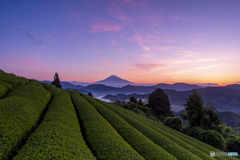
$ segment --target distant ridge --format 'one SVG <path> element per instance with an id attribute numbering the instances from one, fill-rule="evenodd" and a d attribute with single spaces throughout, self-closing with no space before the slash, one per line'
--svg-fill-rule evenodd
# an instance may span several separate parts
<path id="1" fill-rule="evenodd" d="M 95 82 L 92 84 L 102 84 L 107 86 L 116 87 L 122 87 L 130 84 L 133 85 L 134 83 L 121 78 L 115 75 L 111 75 L 111 76 L 107 78 L 100 81 Z"/>

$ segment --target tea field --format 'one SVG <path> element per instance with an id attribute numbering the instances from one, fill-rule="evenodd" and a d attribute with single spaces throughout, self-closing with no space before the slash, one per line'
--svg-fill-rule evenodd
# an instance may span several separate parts
<path id="1" fill-rule="evenodd" d="M 10 74 L 0 70 L 0 160 L 5 160 L 12 159 L 17 160 L 21 159 L 28 160 L 37 159 L 41 160 L 46 159 L 74 159 L 78 160 L 83 159 L 87 160 L 102 159 L 110 160 L 113 159 L 132 159 L 141 160 L 145 159 L 154 160 L 213 160 L 238 159 L 235 157 L 217 156 L 213 157 L 209 156 L 211 151 L 218 152 L 222 151 L 207 144 L 179 132 L 131 111 L 91 97 L 72 90 L 64 90 L 48 84 Z"/>

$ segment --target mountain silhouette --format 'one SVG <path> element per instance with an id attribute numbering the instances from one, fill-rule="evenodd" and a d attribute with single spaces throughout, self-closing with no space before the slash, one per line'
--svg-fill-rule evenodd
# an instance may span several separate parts
<path id="1" fill-rule="evenodd" d="M 111 76 L 107 78 L 100 81 L 95 82 L 92 84 L 102 84 L 107 86 L 116 87 L 121 87 L 131 84 L 135 84 L 131 82 L 121 78 L 115 75 L 111 75 Z"/>
<path id="2" fill-rule="evenodd" d="M 230 84 L 232 85 L 228 85 L 224 87 L 229 88 L 235 90 L 239 90 L 240 92 L 240 84 Z"/>

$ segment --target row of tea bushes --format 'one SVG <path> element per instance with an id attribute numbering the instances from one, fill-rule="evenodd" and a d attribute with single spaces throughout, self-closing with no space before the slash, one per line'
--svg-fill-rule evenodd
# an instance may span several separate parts
<path id="1" fill-rule="evenodd" d="M 0 100 L 0 145 L 0 159 L 7 159 L 12 157 L 14 153 L 16 153 L 22 145 L 22 144 L 29 135 L 36 127 L 40 120 L 51 98 L 51 93 L 42 88 L 37 86 L 23 85 L 16 88 L 6 96 L 6 98 Z"/>
<path id="2" fill-rule="evenodd" d="M 57 88 L 55 87 L 57 86 L 46 83 L 42 83 L 42 84 L 45 90 L 46 89 L 48 91 L 49 91 L 54 88 Z"/>
<path id="3" fill-rule="evenodd" d="M 98 110 L 98 111 L 118 132 L 134 149 L 146 159 L 155 160 L 159 159 L 164 160 L 172 160 L 177 159 L 170 154 L 154 143 L 129 124 L 115 113 L 96 101 L 92 98 L 90 96 L 84 95 L 82 96 L 94 107 Z"/>
<path id="4" fill-rule="evenodd" d="M 80 124 L 83 128 L 83 132 L 85 133 L 85 138 L 87 142 L 88 146 L 96 157 L 98 159 L 105 159 L 109 160 L 114 159 L 136 159 L 140 160 L 144 158 L 133 149 L 118 133 L 105 118 L 102 117 L 95 108 L 91 105 L 81 96 L 80 96 L 78 92 L 74 91 L 69 91 L 78 114 L 81 120 Z"/>
<path id="5" fill-rule="evenodd" d="M 34 80 L 30 79 L 28 83 L 25 84 L 28 85 L 33 85 L 41 87 L 43 87 L 42 83 L 36 80 Z"/>
<path id="6" fill-rule="evenodd" d="M 12 86 L 9 84 L 3 81 L 0 81 L 0 99 L 2 99 L 4 97 L 6 97 L 4 96 L 12 90 Z"/>
<path id="7" fill-rule="evenodd" d="M 133 112 L 122 108 L 114 105 L 114 107 L 123 112 L 145 124 L 149 126 L 154 129 L 158 130 L 159 131 L 159 128 L 161 131 L 162 129 L 161 134 L 163 130 L 166 133 L 168 133 L 174 137 L 179 139 L 186 143 L 203 152 L 207 155 L 209 155 L 211 151 L 219 152 L 223 152 L 222 151 L 209 145 L 191 137 L 184 134 L 175 130 L 165 126 L 161 124 L 151 120 L 147 118 Z M 216 156 L 213 158 L 221 160 L 226 159 L 236 159 L 233 157 L 226 157 Z M 98 100 L 99 102 L 104 104 L 107 105 L 113 105 L 99 100 Z M 204 159 L 203 156 L 202 158 Z"/>
<path id="8" fill-rule="evenodd" d="M 29 80 L 23 77 L 18 77 L 15 75 L 11 73 L 10 74 L 8 73 L 3 72 L 5 71 L 0 70 L 0 81 L 2 81 L 6 82 L 12 86 L 12 88 L 18 87 L 19 86 L 24 85 L 29 82 Z"/>
<path id="9" fill-rule="evenodd" d="M 196 155 L 205 160 L 209 160 L 213 159 L 210 155 L 209 157 L 209 153 L 207 154 L 203 152 L 202 151 L 197 149 L 189 144 L 176 137 L 169 133 L 151 124 L 147 124 L 143 122 L 145 121 L 140 120 L 140 122 L 141 122 L 145 124 L 161 134 L 165 136 L 176 143 L 176 144 L 180 145 L 180 146 Z M 112 104 L 107 104 L 106 102 L 106 105 L 110 105 Z"/>
<path id="10" fill-rule="evenodd" d="M 116 113 L 131 125 L 134 127 L 151 140 L 155 143 L 161 147 L 169 153 L 175 157 L 180 160 L 192 160 L 197 159 L 199 160 L 202 159 L 189 151 L 183 148 L 179 145 L 165 136 L 156 131 L 148 126 L 139 121 L 124 113 L 117 109 L 115 105 L 113 105 L 105 103 L 104 106 L 105 106 L 110 109 Z M 104 103 L 103 101 L 102 104 Z"/>
<path id="11" fill-rule="evenodd" d="M 85 143 L 83 139 L 75 110 L 70 97 L 69 93 L 62 89 L 56 88 L 51 90 L 51 95 L 52 93 L 53 98 L 49 106 L 46 114 L 43 120 L 36 130 L 32 134 L 23 147 L 18 153 L 14 160 L 23 159 L 42 159 L 40 160 L 49 159 L 95 159 L 91 152 Z"/>

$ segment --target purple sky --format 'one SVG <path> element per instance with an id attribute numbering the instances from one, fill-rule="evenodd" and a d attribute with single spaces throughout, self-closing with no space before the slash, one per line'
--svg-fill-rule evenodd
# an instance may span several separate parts
<path id="1" fill-rule="evenodd" d="M 240 82 L 240 0 L 186 0 L 182 1 L 176 0 L 120 0 L 116 1 L 112 0 L 70 0 L 66 1 L 58 0 L 49 0 L 6 1 L 0 0 L 0 69 L 22 76 L 42 80 L 53 80 L 54 72 L 59 72 L 60 80 L 69 81 L 93 82 L 101 80 L 111 75 L 115 75 L 136 83 L 173 83 L 177 82 L 194 83 L 217 83 L 221 85 Z"/>

